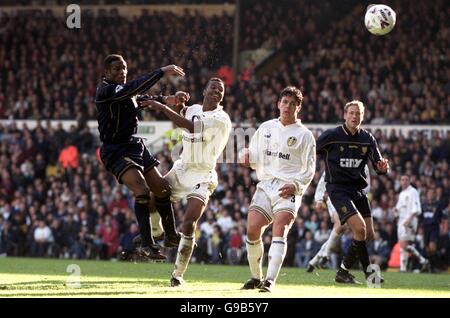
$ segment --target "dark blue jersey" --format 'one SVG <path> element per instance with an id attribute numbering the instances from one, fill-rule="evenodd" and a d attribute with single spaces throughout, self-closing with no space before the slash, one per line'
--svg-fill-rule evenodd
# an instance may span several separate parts
<path id="1" fill-rule="evenodd" d="M 368 160 L 371 161 L 375 170 L 379 174 L 383 174 L 376 170 L 374 164 L 382 159 L 377 143 L 373 135 L 364 129 L 359 129 L 354 135 L 343 125 L 332 129 L 327 130 L 321 134 L 316 143 L 316 152 L 324 159 L 326 166 L 326 170 L 325 181 L 330 185 L 342 185 L 359 190 L 364 189 L 367 185 L 365 169 Z"/>
<path id="2" fill-rule="evenodd" d="M 122 85 L 110 83 L 105 80 L 97 87 L 95 102 L 98 114 L 98 127 L 100 134 L 100 138 L 102 142 L 113 144 L 127 142 L 137 132 L 138 118 L 138 105 L 136 99 L 138 94 L 141 94 L 150 88 L 161 79 L 164 74 L 160 68 L 150 73 L 138 78 L 138 79 L 128 82 Z"/>
<path id="3" fill-rule="evenodd" d="M 438 201 L 435 201 L 431 203 L 425 201 L 422 205 L 422 221 L 424 225 L 429 226 L 438 226 L 440 223 L 443 215 L 441 205 Z"/>

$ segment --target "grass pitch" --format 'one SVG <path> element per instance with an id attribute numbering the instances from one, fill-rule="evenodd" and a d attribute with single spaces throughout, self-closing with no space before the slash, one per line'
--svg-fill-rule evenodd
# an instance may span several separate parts
<path id="1" fill-rule="evenodd" d="M 345 286 L 334 284 L 335 271 L 329 270 L 322 270 L 317 273 L 310 274 L 299 268 L 282 268 L 273 293 L 260 293 L 256 290 L 246 291 L 239 289 L 250 276 L 248 266 L 230 266 L 190 264 L 185 276 L 186 284 L 177 288 L 170 287 L 169 278 L 174 264 L 157 263 L 137 264 L 126 262 L 16 258 L 0 258 L 0 297 L 139 297 L 164 298 L 267 298 L 356 297 L 439 297 L 450 298 L 450 274 L 408 274 L 393 272 L 382 273 L 386 281 L 380 288 L 369 288 L 365 285 Z M 67 270 L 70 264 L 77 264 L 81 271 L 79 288 L 75 288 L 76 282 Z M 362 272 L 354 270 L 353 272 L 359 281 L 363 281 Z"/>

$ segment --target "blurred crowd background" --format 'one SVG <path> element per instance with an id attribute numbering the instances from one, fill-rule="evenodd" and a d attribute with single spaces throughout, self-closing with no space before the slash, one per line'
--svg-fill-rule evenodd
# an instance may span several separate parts
<path id="1" fill-rule="evenodd" d="M 45 10 L 20 11 L 15 15 L 3 13 L 0 18 L 0 119 L 10 120 L 0 125 L 0 255 L 70 258 L 116 259 L 122 250 L 132 250 L 132 239 L 138 231 L 134 218 L 132 194 L 124 187 L 119 185 L 98 160 L 99 136 L 88 128 L 87 121 L 97 119 L 93 97 L 102 73 L 102 62 L 107 53 L 120 52 L 128 62 L 129 79 L 167 64 L 183 66 L 187 76 L 180 80 L 166 80 L 154 88 L 153 93 L 171 94 L 178 90 L 189 91 L 192 103 L 201 102 L 203 89 L 210 76 L 220 75 L 227 84 L 223 105 L 234 123 L 257 127 L 261 122 L 278 116 L 276 105 L 279 92 L 288 84 L 300 86 L 305 96 L 300 116 L 304 123 L 341 124 L 343 115 L 343 105 L 350 99 L 361 99 L 366 105 L 365 124 L 409 124 L 450 125 L 450 7 L 445 0 L 422 2 L 388 1 L 401 18 L 393 32 L 384 39 L 370 35 L 363 26 L 362 18 L 365 6 L 355 1 L 264 1 L 248 0 L 241 3 L 238 51 L 265 49 L 274 52 L 271 59 L 260 61 L 247 59 L 237 73 L 233 68 L 234 16 L 225 13 L 208 17 L 188 9 L 180 16 L 168 11 L 153 13 L 143 10 L 140 15 L 131 20 L 119 15 L 117 9 L 105 10 L 98 15 L 83 14 L 81 30 L 70 30 L 61 26 L 62 19 Z M 409 174 L 420 192 L 422 201 L 433 200 L 443 214 L 438 245 L 439 269 L 446 270 L 450 261 L 450 237 L 448 224 L 450 187 L 450 133 L 429 137 L 424 134 L 398 135 L 373 132 L 385 157 L 390 159 L 392 170 L 391 175 L 372 178 L 370 195 L 378 240 L 370 246 L 370 253 L 385 269 L 397 240 L 396 222 L 393 211 L 400 189 L 399 180 L 401 174 Z M 253 171 L 233 164 L 219 164 L 219 184 L 198 227 L 198 244 L 193 257 L 194 262 L 244 264 L 246 215 L 257 181 Z M 324 166 L 319 161 L 316 174 L 303 200 L 303 204 L 289 236 L 288 253 L 284 265 L 304 267 L 330 234 L 332 226 L 327 210 L 314 209 L 314 191 Z M 168 143 L 157 155 L 162 173 L 170 169 L 172 144 Z M 351 239 L 351 233 L 345 233 L 330 265 L 335 267 Z M 19 129 L 14 121 L 21 119 L 40 120 L 38 127 Z M 48 120 L 77 120 L 69 130 L 51 126 Z M 427 256 L 421 225 L 417 233 L 416 246 Z M 141 120 L 164 120 L 162 114 L 143 112 Z M 178 221 L 182 220 L 185 201 L 175 204 Z M 264 236 L 266 253 L 271 239 L 270 227 Z M 199 1 L 199 3 L 223 3 L 223 1 Z M 20 1 L 21 5 L 40 1 Z"/>

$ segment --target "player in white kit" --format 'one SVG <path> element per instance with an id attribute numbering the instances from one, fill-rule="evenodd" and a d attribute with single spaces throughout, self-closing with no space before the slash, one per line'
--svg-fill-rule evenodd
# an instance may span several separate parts
<path id="1" fill-rule="evenodd" d="M 286 237 L 301 204 L 302 195 L 310 183 L 314 175 L 316 159 L 315 140 L 311 131 L 306 128 L 297 117 L 301 108 L 303 97 L 301 91 L 295 87 L 289 86 L 282 91 L 278 103 L 280 117 L 263 123 L 255 133 L 251 140 L 249 148 L 241 152 L 240 160 L 246 166 L 250 165 L 256 171 L 259 181 L 249 209 L 247 224 L 247 237 L 246 241 L 248 260 L 252 277 L 244 284 L 243 289 L 252 289 L 259 288 L 263 292 L 271 292 L 278 275 L 286 253 Z M 264 282 L 262 270 L 263 245 L 261 238 L 265 228 L 273 222 L 272 233 L 272 241 L 269 251 L 269 262 L 266 276 Z"/>
<path id="2" fill-rule="evenodd" d="M 411 185 L 409 176 L 403 174 L 400 179 L 400 183 L 402 190 L 400 193 L 395 209 L 395 213 L 398 218 L 397 225 L 397 231 L 400 247 L 400 272 L 406 272 L 410 252 L 417 257 L 424 270 L 429 263 L 428 260 L 423 257 L 411 243 L 415 241 L 415 237 L 418 225 L 418 217 L 422 212 L 419 192 Z"/>
<path id="3" fill-rule="evenodd" d="M 171 279 L 171 287 L 180 286 L 183 282 L 183 277 L 188 265 L 194 248 L 195 240 L 194 236 L 197 223 L 203 213 L 209 198 L 217 186 L 218 178 L 215 170 L 216 162 L 227 144 L 231 129 L 231 121 L 228 115 L 223 111 L 223 107 L 219 105 L 224 96 L 224 82 L 218 78 L 210 78 L 203 93 L 204 97 L 203 105 L 196 104 L 188 107 L 184 107 L 181 111 L 182 117 L 166 106 L 154 101 L 149 102 L 153 109 L 160 110 L 179 127 L 185 128 L 189 131 L 183 131 L 182 141 L 183 151 L 180 159 L 175 162 L 172 168 L 165 177 L 171 186 L 171 200 L 176 201 L 186 197 L 188 203 L 184 216 L 180 243 L 178 249 L 175 266 Z"/>
<path id="4" fill-rule="evenodd" d="M 313 272 L 315 268 L 324 268 L 329 260 L 330 259 L 331 251 L 336 247 L 340 240 L 340 239 L 346 228 L 346 227 L 341 225 L 337 212 L 328 196 L 325 201 L 326 188 L 325 173 L 324 171 L 319 181 L 316 188 L 315 197 L 314 195 L 315 204 L 327 208 L 330 216 L 330 218 L 333 224 L 333 228 L 328 240 L 324 242 L 317 254 L 309 261 L 308 265 L 307 272 Z M 368 185 L 364 190 L 367 194 L 370 190 L 370 173 L 367 164 L 365 168 L 365 173 L 367 177 L 367 181 Z"/>

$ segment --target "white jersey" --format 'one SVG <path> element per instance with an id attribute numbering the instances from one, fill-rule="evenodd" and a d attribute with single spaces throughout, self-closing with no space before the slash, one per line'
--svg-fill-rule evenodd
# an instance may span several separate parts
<path id="1" fill-rule="evenodd" d="M 398 213 L 399 218 L 398 220 L 399 224 L 403 224 L 403 223 L 411 214 L 415 214 L 417 216 L 421 214 L 422 210 L 421 211 L 420 197 L 419 192 L 415 188 L 410 185 L 405 190 L 401 191 L 398 200 L 396 204 L 396 208 Z"/>
<path id="2" fill-rule="evenodd" d="M 284 126 L 278 118 L 264 122 L 255 133 L 250 142 L 249 150 L 251 167 L 255 169 L 259 180 L 263 181 L 277 178 L 288 183 L 293 183 L 296 187 L 295 195 L 302 195 L 306 188 L 307 188 L 313 177 L 315 169 L 316 155 L 315 140 L 312 132 L 303 125 L 300 120 L 293 124 Z"/>
<path id="3" fill-rule="evenodd" d="M 207 182 L 211 181 L 211 175 L 214 175 L 216 179 L 215 167 L 218 159 L 223 151 L 228 141 L 232 125 L 229 116 L 223 111 L 223 107 L 219 106 L 214 110 L 204 112 L 202 105 L 195 104 L 187 108 L 185 112 L 185 118 L 194 122 L 200 120 L 202 123 L 201 131 L 192 133 L 183 130 L 182 140 L 183 150 L 180 158 L 176 164 L 182 170 L 193 172 L 199 182 Z"/>

